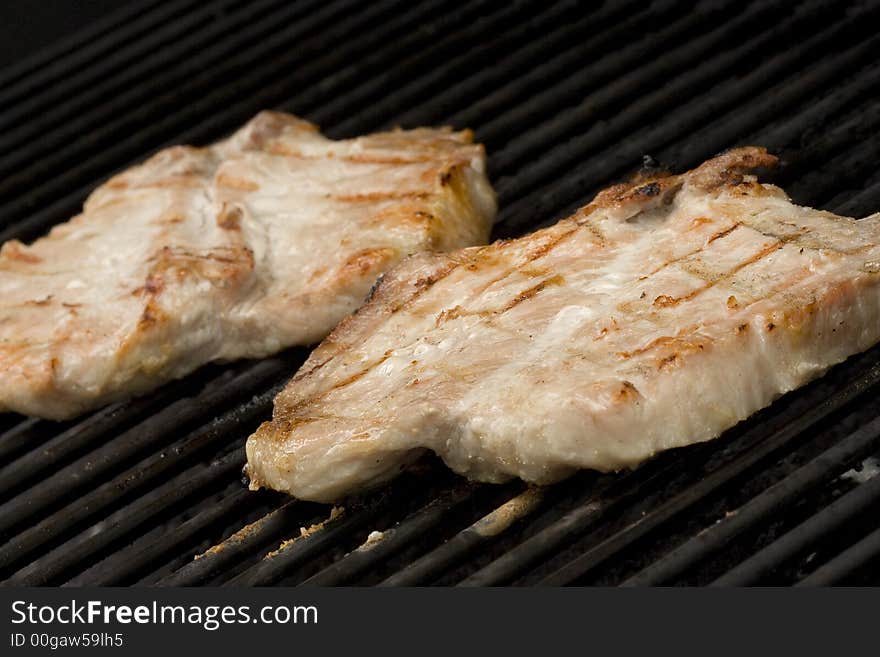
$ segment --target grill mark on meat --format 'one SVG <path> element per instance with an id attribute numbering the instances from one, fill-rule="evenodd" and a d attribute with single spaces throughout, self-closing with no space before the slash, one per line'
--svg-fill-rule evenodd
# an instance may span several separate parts
<path id="1" fill-rule="evenodd" d="M 300 380 L 305 379 L 311 376 L 322 368 L 334 359 L 336 355 L 331 355 L 307 369 L 304 367 L 296 373 L 292 380 Z M 325 342 L 325 343 L 329 340 L 329 336 Z"/>
<path id="2" fill-rule="evenodd" d="M 490 319 L 503 314 L 524 302 L 533 298 L 546 288 L 552 286 L 563 285 L 565 281 L 562 275 L 554 275 L 520 292 L 500 308 L 475 311 L 466 311 L 459 305 L 452 308 L 442 310 L 435 318 L 435 326 L 461 317 L 474 316 Z"/>
<path id="3" fill-rule="evenodd" d="M 618 356 L 628 359 L 655 349 L 671 342 L 685 340 L 690 344 L 695 344 L 699 346 L 687 351 L 697 351 L 705 349 L 705 344 L 699 340 L 695 340 L 699 326 L 692 326 L 674 336 L 661 336 L 643 347 L 630 351 L 618 352 Z M 743 309 L 765 300 L 778 297 L 786 287 L 801 280 L 807 276 L 808 272 L 801 272 L 792 279 L 788 279 L 783 287 L 773 288 L 767 296 L 754 299 L 743 306 L 733 295 L 728 297 L 726 304 L 728 308 L 739 310 Z M 733 330 L 737 336 L 746 333 L 749 329 L 749 323 L 742 323 Z M 772 322 L 767 322 L 764 327 L 768 332 L 776 329 L 776 324 Z M 753 264 L 759 261 L 763 255 L 736 269 L 740 270 L 749 264 Z M 671 363 L 661 361 L 660 365 L 665 367 Z M 735 308 L 731 308 L 730 299 L 734 299 Z M 778 247 L 774 247 L 767 250 L 771 252 Z M 709 288 L 700 288 L 700 292 Z M 734 271 L 730 276 L 736 275 Z M 676 303 L 670 305 L 677 305 L 678 299 Z"/>
<path id="4" fill-rule="evenodd" d="M 674 307 L 682 302 L 691 300 L 700 294 L 710 289 L 717 284 L 730 279 L 744 268 L 756 263 L 771 253 L 779 249 L 781 242 L 774 242 L 746 260 L 739 263 L 731 269 L 717 276 L 706 278 L 700 269 L 682 267 L 685 271 L 704 280 L 708 284 L 695 289 L 686 295 L 679 297 L 673 297 L 666 295 L 660 295 L 655 298 L 652 305 L 658 308 L 665 308 Z"/>
<path id="5" fill-rule="evenodd" d="M 389 350 L 384 353 L 382 357 L 370 363 L 341 380 L 335 383 L 330 387 L 304 399 L 297 403 L 290 412 L 293 416 L 298 412 L 299 408 L 315 402 L 326 397 L 332 393 L 347 387 L 361 379 L 368 373 L 388 360 L 394 351 Z M 325 363 L 323 363 L 317 367 L 312 369 L 312 372 L 322 367 Z"/>
<path id="6" fill-rule="evenodd" d="M 648 279 L 671 265 L 680 263 L 686 261 L 703 252 L 706 245 L 702 244 L 696 248 L 674 258 L 667 260 L 647 274 L 639 277 L 638 281 L 643 281 Z"/>
<path id="7" fill-rule="evenodd" d="M 356 252 L 349 256 L 346 260 L 339 268 L 337 274 L 338 279 L 343 283 L 352 278 L 362 277 L 372 271 L 377 270 L 396 257 L 396 250 L 389 247 L 364 249 Z"/>
<path id="8" fill-rule="evenodd" d="M 474 292 L 470 295 L 471 299 L 479 298 L 490 288 L 504 281 L 514 274 L 522 273 L 528 276 L 543 276 L 547 273 L 545 268 L 536 268 L 531 271 L 522 269 L 529 264 L 548 255 L 554 249 L 567 239 L 573 236 L 581 226 L 576 224 L 570 230 L 542 243 L 535 249 L 528 252 L 523 260 L 503 270 L 501 274 L 473 288 Z M 490 249 L 496 250 L 501 257 L 507 254 L 503 250 L 505 242 L 500 242 L 483 249 L 461 264 L 470 271 L 476 271 L 479 267 L 479 262 Z M 438 315 L 437 322 L 442 323 L 459 316 L 469 315 L 479 315 L 488 316 L 496 311 L 490 311 L 485 313 L 475 313 L 469 312 L 452 316 L 445 316 L 441 318 L 442 312 Z"/>
<path id="9" fill-rule="evenodd" d="M 808 228 L 787 222 L 781 222 L 798 230 L 798 234 L 781 234 L 773 232 L 762 226 L 757 226 L 747 220 L 743 220 L 741 223 L 767 238 L 774 239 L 783 244 L 789 244 L 806 249 L 830 253 L 841 256 L 856 255 L 872 250 L 873 245 L 869 244 L 848 249 L 840 249 L 826 243 L 817 243 L 811 236 Z"/>
<path id="10" fill-rule="evenodd" d="M 731 226 L 719 232 L 714 234 L 708 239 L 707 243 L 711 243 L 717 240 L 727 236 L 743 224 L 740 222 L 736 222 Z"/>
<path id="11" fill-rule="evenodd" d="M 690 337 L 695 334 L 698 327 L 694 326 L 690 326 L 680 330 L 675 336 L 660 336 L 655 338 L 645 345 L 632 350 L 616 352 L 618 356 L 623 359 L 630 359 L 635 356 L 640 355 L 664 345 L 673 344 L 684 344 L 689 342 L 686 338 Z"/>
<path id="12" fill-rule="evenodd" d="M 41 299 L 28 300 L 21 305 L 42 306 L 49 305 L 53 299 L 53 295 L 50 294 L 45 297 Z"/>
<path id="13" fill-rule="evenodd" d="M 379 366 L 389 359 L 393 352 L 389 350 L 385 352 L 381 358 L 367 365 L 367 366 L 351 375 L 347 378 L 334 384 L 325 394 L 348 386 L 362 378 L 365 374 Z"/>
<path id="14" fill-rule="evenodd" d="M 411 292 L 402 301 L 395 303 L 383 301 L 383 289 L 392 282 L 384 276 L 374 284 L 373 288 L 370 292 L 370 298 L 384 304 L 383 311 L 378 326 L 383 325 L 392 319 L 398 312 L 413 305 L 418 299 L 422 295 L 435 284 L 448 276 L 461 265 L 459 261 L 447 260 L 445 264 L 437 269 L 431 274 L 420 277 L 413 282 Z M 342 320 L 337 326 L 327 337 L 322 344 L 327 345 L 332 344 L 337 354 L 351 347 L 350 343 L 343 338 L 349 333 L 349 328 L 356 319 L 357 313 Z M 293 379 L 297 380 L 306 379 L 333 359 L 335 355 L 331 355 L 324 361 L 306 371 L 297 374 Z"/>
<path id="15" fill-rule="evenodd" d="M 527 255 L 525 261 L 527 263 L 532 262 L 542 257 L 547 255 L 564 241 L 570 238 L 576 234 L 580 225 L 569 226 L 565 232 L 555 235 L 549 240 L 541 242 L 536 248 L 530 250 Z"/>
<path id="16" fill-rule="evenodd" d="M 414 290 L 403 301 L 390 305 L 390 310 L 389 317 L 403 309 L 411 307 L 424 293 L 440 281 L 447 277 L 461 265 L 458 262 L 450 261 L 430 275 L 417 278 L 413 285 Z"/>
<path id="17" fill-rule="evenodd" d="M 106 183 L 107 187 L 121 191 L 131 188 L 146 189 L 182 188 L 199 189 L 204 186 L 203 180 L 200 175 L 178 174 L 155 180 L 134 184 L 126 178 L 112 179 Z"/>
<path id="18" fill-rule="evenodd" d="M 564 282 L 564 277 L 560 275 L 556 275 L 544 280 L 520 293 L 496 312 L 497 314 L 504 313 L 522 303 L 534 297 L 549 286 L 562 285 Z"/>
<path id="19" fill-rule="evenodd" d="M 219 186 L 247 192 L 253 192 L 259 190 L 259 186 L 256 182 L 224 173 L 219 173 L 215 179 L 215 184 Z"/>
<path id="20" fill-rule="evenodd" d="M 333 196 L 334 200 L 346 203 L 364 203 L 377 202 L 387 200 L 414 199 L 423 200 L 429 198 L 430 194 L 428 191 L 381 191 L 347 195 L 337 195 Z"/>
<path id="21" fill-rule="evenodd" d="M 309 161 L 334 160 L 352 164 L 400 166 L 405 165 L 427 164 L 437 161 L 437 154 L 427 153 L 422 156 L 415 156 L 411 157 L 390 155 L 368 154 L 342 154 L 337 152 L 313 153 L 307 153 L 293 149 L 282 143 L 275 142 L 264 149 L 268 152 L 278 155 Z"/>

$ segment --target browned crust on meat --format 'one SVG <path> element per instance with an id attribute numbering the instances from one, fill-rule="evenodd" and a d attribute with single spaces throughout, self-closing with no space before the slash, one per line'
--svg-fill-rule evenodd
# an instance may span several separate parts
<path id="1" fill-rule="evenodd" d="M 253 251 L 246 247 L 218 248 L 206 251 L 193 251 L 165 246 L 152 258 L 152 265 L 143 285 L 131 293 L 144 298 L 144 308 L 133 332 L 126 337 L 119 354 L 124 354 L 149 335 L 160 331 L 170 323 L 170 316 L 162 309 L 160 298 L 170 283 L 179 283 L 189 278 L 197 278 L 209 281 L 214 285 L 225 288 L 239 285 L 253 271 L 255 264 Z"/>
<path id="2" fill-rule="evenodd" d="M 597 194 L 590 206 L 611 208 L 632 204 L 640 205 L 661 202 L 669 198 L 686 181 L 706 191 L 739 186 L 746 183 L 744 176 L 750 172 L 762 168 L 774 168 L 779 160 L 761 147 L 743 147 L 729 150 L 709 160 L 690 172 L 678 175 L 658 174 L 655 178 L 611 186 Z M 750 186 L 749 193 L 762 193 L 763 189 L 761 185 L 755 184 Z"/>
<path id="3" fill-rule="evenodd" d="M 613 401 L 618 404 L 623 404 L 635 402 L 641 397 L 641 394 L 636 387 L 636 386 L 629 381 L 623 380 L 619 388 L 614 394 Z"/>
<path id="4" fill-rule="evenodd" d="M 774 168 L 778 163 L 778 158 L 768 153 L 765 148 L 749 146 L 731 149 L 707 161 L 686 175 L 692 183 L 707 191 L 722 187 L 733 187 L 742 184 L 744 175 L 761 168 Z M 756 185 L 749 191 L 754 192 L 759 190 L 761 185 Z"/>
<path id="5" fill-rule="evenodd" d="M 655 203 L 661 201 L 680 188 L 681 182 L 679 176 L 670 176 L 646 182 L 632 183 L 623 183 L 609 187 L 599 192 L 590 205 L 597 207 L 618 207 L 631 204 Z"/>
<path id="6" fill-rule="evenodd" d="M 2 248 L 0 248 L 0 257 L 19 262 L 30 264 L 37 264 L 42 262 L 42 258 L 30 252 L 26 246 L 18 240 L 13 239 L 3 244 Z"/>
<path id="7" fill-rule="evenodd" d="M 350 255 L 340 267 L 337 273 L 336 280 L 343 286 L 349 285 L 351 281 L 364 278 L 369 274 L 385 268 L 387 264 L 397 258 L 397 251 L 390 247 L 362 249 Z"/>
<path id="8" fill-rule="evenodd" d="M 222 173 L 216 177 L 215 181 L 218 186 L 225 187 L 241 191 L 252 192 L 259 190 L 259 186 L 256 182 L 242 178 L 229 175 L 230 174 Z"/>
<path id="9" fill-rule="evenodd" d="M 240 230 L 244 212 L 241 207 L 233 204 L 223 203 L 220 211 L 217 216 L 217 225 L 226 230 Z"/>

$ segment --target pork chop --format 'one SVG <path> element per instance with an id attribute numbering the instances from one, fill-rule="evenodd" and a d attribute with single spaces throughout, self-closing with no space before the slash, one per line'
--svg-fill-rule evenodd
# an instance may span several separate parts
<path id="1" fill-rule="evenodd" d="M 761 148 L 733 149 L 688 173 L 611 187 L 566 220 L 518 239 L 437 255 L 414 255 L 386 275 L 367 306 L 341 324 L 317 349 L 275 401 L 274 419 L 263 424 L 247 443 L 251 485 L 271 487 L 308 500 L 329 501 L 388 480 L 425 449 L 435 451 L 454 471 L 478 481 L 499 482 L 514 477 L 541 484 L 554 482 L 581 468 L 611 471 L 634 466 L 662 450 L 711 439 L 785 393 L 820 375 L 830 366 L 880 341 L 880 214 L 860 221 L 794 205 L 779 187 L 759 183 L 747 172 L 776 162 Z"/>
<path id="2" fill-rule="evenodd" d="M 289 346 L 315 343 L 361 304 L 378 275 L 410 253 L 487 243 L 495 211 L 495 198 L 486 177 L 484 148 L 471 143 L 471 133 L 439 129 L 395 131 L 342 141 L 329 140 L 303 119 L 264 111 L 229 138 L 206 148 L 174 147 L 159 152 L 144 163 L 114 177 L 90 194 L 82 213 L 29 246 L 11 240 L 0 249 L 0 409 L 59 420 L 150 389 L 211 361 L 265 356 Z"/>

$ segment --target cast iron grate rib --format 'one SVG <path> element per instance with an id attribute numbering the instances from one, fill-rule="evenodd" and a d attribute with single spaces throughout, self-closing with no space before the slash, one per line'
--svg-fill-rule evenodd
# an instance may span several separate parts
<path id="1" fill-rule="evenodd" d="M 75 213 L 90 189 L 116 171 L 171 143 L 204 143 L 234 129 L 258 110 L 273 106 L 315 119 L 330 136 L 344 137 L 389 126 L 447 123 L 472 128 L 487 145 L 502 208 L 496 236 L 518 235 L 562 217 L 602 187 L 636 170 L 646 154 L 676 168 L 689 167 L 725 148 L 744 143 L 765 144 L 784 158 L 776 178 L 798 201 L 861 217 L 880 208 L 878 124 L 877 2 L 759 2 L 660 0 L 653 2 L 471 2 L 451 12 L 443 2 L 265 1 L 250 3 L 177 1 L 134 3 L 51 49 L 0 73 L 0 239 L 31 239 Z M 469 484 L 429 458 L 383 490 L 346 501 L 341 509 L 245 490 L 240 479 L 244 438 L 270 411 L 272 397 L 307 355 L 299 348 L 265 361 L 208 367 L 153 394 L 64 424 L 0 415 L 0 577 L 8 584 L 125 585 L 273 584 L 474 585 L 511 584 L 827 584 L 880 582 L 880 486 L 875 457 L 880 451 L 880 347 L 851 359 L 710 443 L 666 453 L 632 472 L 609 476 L 585 472 L 547 489 Z"/>

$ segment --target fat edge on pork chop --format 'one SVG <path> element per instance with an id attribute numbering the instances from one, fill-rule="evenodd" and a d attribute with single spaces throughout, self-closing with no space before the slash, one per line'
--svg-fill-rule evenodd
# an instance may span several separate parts
<path id="1" fill-rule="evenodd" d="M 246 443 L 251 487 L 271 487 L 308 500 L 332 501 L 388 480 L 426 449 L 436 452 L 454 471 L 478 481 L 499 482 L 514 477 L 541 484 L 554 482 L 581 468 L 611 471 L 634 466 L 662 450 L 708 440 L 880 338 L 880 214 L 858 221 L 793 204 L 779 187 L 759 183 L 747 172 L 776 163 L 762 148 L 746 147 L 727 152 L 690 172 L 611 187 L 566 220 L 524 237 L 442 255 L 414 255 L 387 274 L 367 305 L 335 329 L 276 398 L 274 414 Z"/>
<path id="2" fill-rule="evenodd" d="M 105 182 L 88 197 L 82 213 L 29 246 L 12 239 L 0 248 L 0 410 L 64 420 L 101 405 L 147 391 L 211 361 L 265 357 L 288 346 L 316 343 L 360 304 L 379 275 L 408 254 L 487 243 L 495 212 L 494 194 L 485 175 L 485 151 L 466 130 L 432 129 L 399 130 L 335 142 L 321 135 L 314 125 L 289 115 L 264 111 L 227 139 L 206 148 L 170 147 Z"/>

